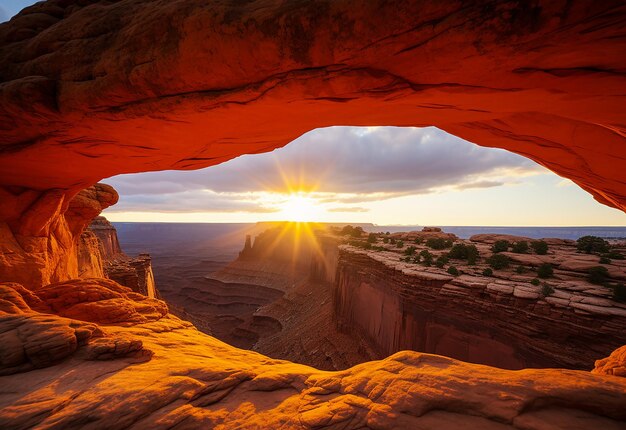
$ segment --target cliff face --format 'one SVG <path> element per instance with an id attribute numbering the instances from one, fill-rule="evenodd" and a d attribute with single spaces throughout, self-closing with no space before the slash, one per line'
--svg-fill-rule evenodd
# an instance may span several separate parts
<path id="1" fill-rule="evenodd" d="M 80 236 L 77 247 L 78 251 L 77 260 L 78 258 L 78 269 L 77 278 L 101 278 L 105 277 L 101 242 L 97 236 L 91 231 L 85 230 Z"/>
<path id="2" fill-rule="evenodd" d="M 109 280 L 87 280 L 54 284 L 33 293 L 15 284 L 0 285 L 0 332 L 7 347 L 0 349 L 0 375 L 0 427 L 18 430 L 39 427 L 74 429 L 89 427 L 117 430 L 132 427 L 156 429 L 184 428 L 287 428 L 300 429 L 333 428 L 342 429 L 457 428 L 542 430 L 548 428 L 589 428 L 621 430 L 626 420 L 626 378 L 579 371 L 531 370 L 516 372 L 465 363 L 449 358 L 406 351 L 380 361 L 370 362 L 339 372 L 323 372 L 307 366 L 267 358 L 255 352 L 237 349 L 199 332 L 189 324 L 167 313 L 164 303 L 135 293 Z"/>
<path id="3" fill-rule="evenodd" d="M 90 231 L 97 236 L 101 244 L 102 252 L 103 257 L 108 261 L 123 253 L 119 243 L 116 229 L 104 216 L 96 216 L 91 222 L 88 227 L 89 231 Z"/>
<path id="4" fill-rule="evenodd" d="M 35 192 L 27 190 L 0 191 L 0 212 L 4 221 L 0 223 L 0 281 L 19 282 L 29 288 L 34 289 L 52 282 L 79 277 L 79 253 L 81 264 L 91 265 L 92 256 L 86 256 L 84 251 L 78 252 L 78 243 L 85 226 L 105 208 L 117 202 L 117 193 L 109 185 L 97 184 L 69 198 L 62 190 L 54 190 L 43 192 Z M 98 273 L 96 264 L 91 268 L 80 267 L 81 271 Z"/>
<path id="5" fill-rule="evenodd" d="M 558 367 L 590 369 L 597 358 L 606 355 L 626 342 L 626 305 L 608 300 L 604 287 L 595 287 L 582 281 L 568 281 L 566 274 L 558 275 L 563 281 L 550 280 L 556 291 L 548 297 L 541 297 L 540 287 L 536 287 L 521 278 L 502 280 L 477 275 L 483 268 L 472 268 L 457 278 L 437 268 L 425 269 L 419 266 L 398 261 L 400 253 L 365 251 L 342 245 L 334 290 L 334 312 L 341 330 L 349 332 L 356 332 L 370 340 L 383 356 L 406 349 L 444 355 L 471 362 L 512 369 L 531 367 Z M 528 259 L 540 257 L 522 254 L 519 258 Z M 546 257 L 557 259 L 559 255 Z"/>

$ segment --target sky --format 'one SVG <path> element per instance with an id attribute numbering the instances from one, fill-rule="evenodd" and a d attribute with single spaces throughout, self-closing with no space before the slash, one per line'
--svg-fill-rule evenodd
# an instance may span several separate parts
<path id="1" fill-rule="evenodd" d="M 103 213 L 112 221 L 213 222 L 255 222 L 287 219 L 309 221 L 346 222 L 369 222 L 382 225 L 599 226 L 626 226 L 626 213 L 600 204 L 578 186 L 523 157 L 498 149 L 480 147 L 435 128 L 353 127 L 331 127 L 311 131 L 285 147 L 269 153 L 243 156 L 220 165 L 197 171 L 167 171 L 116 176 L 102 181 L 114 186 L 120 194 L 120 202 Z M 0 5 L 0 22 L 4 22 L 35 0 L 1 0 Z"/>
<path id="2" fill-rule="evenodd" d="M 103 213 L 112 221 L 216 222 L 250 222 L 284 220 L 338 222 L 369 222 L 382 225 L 594 226 L 626 226 L 626 214 L 600 204 L 579 187 L 526 158 L 500 149 L 480 147 L 436 128 L 362 127 L 330 127 L 311 131 L 285 146 L 268 153 L 242 156 L 217 166 L 194 171 L 168 171 L 121 175 L 102 181 L 115 187 L 120 195 L 120 202 Z"/>

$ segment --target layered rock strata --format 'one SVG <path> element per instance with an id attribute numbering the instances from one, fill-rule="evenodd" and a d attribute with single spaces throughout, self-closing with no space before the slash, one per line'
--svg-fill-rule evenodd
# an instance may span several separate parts
<path id="1" fill-rule="evenodd" d="M 400 248 L 382 244 L 386 249 L 381 251 L 365 250 L 341 244 L 334 293 L 334 312 L 341 330 L 359 333 L 379 348 L 380 355 L 385 356 L 404 349 L 409 349 L 449 356 L 467 361 L 514 369 L 530 367 L 558 367 L 590 369 L 599 356 L 604 356 L 625 343 L 626 304 L 612 300 L 612 289 L 588 283 L 586 269 L 599 265 L 597 256 L 577 253 L 569 241 L 552 240 L 548 255 L 504 253 L 515 264 L 507 269 L 495 270 L 493 277 L 481 274 L 486 267 L 484 260 L 471 267 L 455 259 L 450 261 L 461 273 L 457 276 L 450 275 L 445 268 L 429 267 L 405 261 L 404 251 L 411 245 L 417 248 L 416 254 L 426 248 L 436 256 L 448 251 L 435 251 L 422 245 L 406 243 Z M 531 280 L 536 277 L 536 267 L 548 262 L 554 266 L 554 276 L 544 281 L 552 290 L 546 295 L 543 285 L 532 285 Z M 626 280 L 626 263 L 622 260 L 613 260 L 612 264 L 603 264 L 616 280 Z M 472 238 L 483 257 L 491 255 L 490 244 L 498 238 L 484 236 Z M 524 267 L 523 273 L 519 273 L 519 266 Z"/>
<path id="2" fill-rule="evenodd" d="M 4 375 L 0 387 L 0 427 L 19 430 L 37 427 L 122 429 L 127 427 L 162 429 L 178 427 L 193 428 L 289 428 L 300 429 L 329 428 L 478 428 L 490 430 L 513 429 L 530 430 L 580 428 L 622 429 L 626 421 L 626 378 L 566 370 L 527 370 L 515 372 L 465 363 L 450 358 L 407 351 L 395 354 L 385 360 L 365 363 L 340 372 L 319 371 L 310 367 L 268 358 L 254 352 L 237 349 L 199 332 L 189 324 L 162 312 L 167 309 L 157 301 L 140 296 L 110 281 L 93 280 L 52 285 L 40 299 L 15 284 L 0 287 L 0 330 L 4 342 L 25 344 L 25 348 L 10 348 L 12 352 L 24 351 L 24 355 L 1 356 Z M 94 320 L 90 307 L 101 308 L 107 300 L 117 300 L 115 307 L 134 310 L 102 325 L 78 319 Z M 85 308 L 68 319 L 55 314 L 70 309 L 75 297 L 83 297 Z M 47 315 L 38 312 L 44 305 L 50 307 Z M 89 295 L 76 294 L 89 289 Z"/>

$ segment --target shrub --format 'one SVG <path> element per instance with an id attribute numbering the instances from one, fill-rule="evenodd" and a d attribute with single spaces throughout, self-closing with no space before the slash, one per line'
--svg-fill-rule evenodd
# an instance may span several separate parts
<path id="1" fill-rule="evenodd" d="M 468 245 L 461 243 L 457 243 L 459 244 L 454 244 L 448 253 L 448 257 L 454 259 L 465 260 L 469 260 L 470 258 L 474 258 L 474 261 L 478 257 L 479 253 L 475 245 Z"/>
<path id="2" fill-rule="evenodd" d="M 514 244 L 512 248 L 512 252 L 516 253 L 523 254 L 527 253 L 529 249 L 528 242 L 524 241 L 519 241 Z"/>
<path id="3" fill-rule="evenodd" d="M 441 250 L 452 246 L 452 241 L 443 239 L 444 238 L 431 238 L 427 240 L 426 241 L 426 246 L 433 249 L 437 250 Z"/>
<path id="4" fill-rule="evenodd" d="M 414 255 L 416 251 L 416 247 L 414 246 L 409 246 L 404 250 L 404 254 L 409 256 Z"/>
<path id="5" fill-rule="evenodd" d="M 414 256 L 413 261 L 413 263 L 420 263 L 421 259 L 421 257 L 418 253 L 418 255 Z"/>
<path id="6" fill-rule="evenodd" d="M 525 267 L 522 266 L 522 265 L 518 265 L 516 269 L 516 273 L 521 274 L 525 273 L 526 271 Z"/>
<path id="7" fill-rule="evenodd" d="M 610 259 L 620 260 L 624 260 L 625 258 L 623 254 L 616 250 L 612 250 L 607 254 L 605 254 L 606 257 Z"/>
<path id="8" fill-rule="evenodd" d="M 539 278 L 548 278 L 553 276 L 553 269 L 550 263 L 544 263 L 539 266 L 537 270 L 537 274 Z"/>
<path id="9" fill-rule="evenodd" d="M 500 254 L 493 254 L 493 255 L 489 257 L 486 261 L 490 266 L 492 268 L 496 270 L 503 269 L 509 266 L 509 259 L 507 256 Z"/>
<path id="10" fill-rule="evenodd" d="M 541 285 L 540 284 L 540 280 L 537 278 L 535 278 L 530 281 L 530 283 L 535 286 Z"/>
<path id="11" fill-rule="evenodd" d="M 396 247 L 398 248 L 402 248 L 404 245 L 403 241 L 402 240 L 398 240 L 396 243 Z"/>
<path id="12" fill-rule="evenodd" d="M 389 243 L 389 238 L 387 237 L 383 237 L 383 243 Z"/>
<path id="13" fill-rule="evenodd" d="M 535 241 L 531 242 L 531 246 L 536 254 L 542 255 L 546 255 L 548 251 L 548 243 L 542 240 L 538 240 L 540 241 Z"/>
<path id="14" fill-rule="evenodd" d="M 394 244 L 396 244 L 396 239 L 392 237 L 390 238 L 389 239 L 389 243 L 393 245 Z"/>
<path id="15" fill-rule="evenodd" d="M 599 261 L 600 264 L 610 264 L 611 262 L 611 261 L 608 257 L 602 256 Z"/>
<path id="16" fill-rule="evenodd" d="M 454 276 L 458 276 L 459 274 L 459 273 L 458 269 L 454 266 L 450 266 L 447 270 L 447 274 L 448 273 Z"/>
<path id="17" fill-rule="evenodd" d="M 426 250 L 422 250 L 419 255 L 421 256 L 424 265 L 429 266 L 431 265 L 433 260 L 433 256 L 430 252 Z"/>
<path id="18" fill-rule="evenodd" d="M 605 253 L 609 252 L 610 248 L 609 243 L 605 240 L 599 237 L 595 236 L 583 236 L 577 240 L 577 250 L 590 254 L 591 253 Z"/>
<path id="19" fill-rule="evenodd" d="M 495 253 L 504 252 L 509 250 L 510 244 L 507 240 L 497 240 L 492 246 L 491 250 Z"/>
<path id="20" fill-rule="evenodd" d="M 378 236 L 374 233 L 369 233 L 367 241 L 370 243 L 376 243 L 377 241 Z"/>
<path id="21" fill-rule="evenodd" d="M 489 277 L 493 276 L 493 270 L 490 268 L 485 268 L 482 273 L 483 276 L 487 276 Z"/>
<path id="22" fill-rule="evenodd" d="M 439 256 L 436 261 L 436 266 L 440 268 L 443 268 L 445 264 L 447 264 L 449 260 L 448 259 L 446 256 L 442 255 L 443 256 Z"/>
<path id="23" fill-rule="evenodd" d="M 596 266 L 588 269 L 588 281 L 591 283 L 601 285 L 605 283 L 609 277 L 609 274 L 607 268 L 603 266 Z"/>
<path id="24" fill-rule="evenodd" d="M 553 287 L 548 284 L 544 282 L 541 289 L 541 294 L 544 298 L 545 297 L 552 295 L 555 291 Z"/>
<path id="25" fill-rule="evenodd" d="M 613 287 L 613 299 L 620 302 L 626 302 L 626 286 L 623 284 L 618 284 L 614 286 Z"/>
<path id="26" fill-rule="evenodd" d="M 424 239 L 420 237 L 417 237 L 414 242 L 415 244 L 419 245 L 423 243 L 424 241 Z"/>

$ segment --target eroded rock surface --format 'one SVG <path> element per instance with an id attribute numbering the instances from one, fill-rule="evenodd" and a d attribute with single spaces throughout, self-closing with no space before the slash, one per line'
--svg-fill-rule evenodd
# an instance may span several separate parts
<path id="1" fill-rule="evenodd" d="M 0 386 L 0 427 L 18 429 L 36 427 L 124 429 L 129 427 L 159 429 L 174 428 L 337 428 L 472 428 L 491 429 L 600 428 L 610 430 L 623 428 L 626 418 L 626 378 L 586 372 L 548 369 L 538 370 L 510 371 L 470 364 L 439 356 L 404 351 L 381 361 L 365 363 L 340 372 L 327 372 L 284 361 L 271 359 L 254 352 L 237 349 L 199 332 L 189 324 L 168 314 L 158 319 L 128 326 L 109 325 L 100 328 L 94 324 L 29 311 L 0 317 L 3 336 L 8 323 L 35 326 L 34 334 L 18 337 L 39 346 L 42 353 L 48 352 L 43 363 L 37 362 L 39 354 L 29 355 L 31 362 L 19 374 L 3 376 Z M 88 293 L 102 296 L 109 294 L 110 281 L 94 281 L 95 291 Z M 3 348 L 2 363 L 16 364 L 22 358 L 5 355 Z M 47 359 L 52 357 L 59 363 L 51 366 Z M 48 367 L 31 370 L 37 363 Z"/>
<path id="2" fill-rule="evenodd" d="M 0 27 L 0 145 L 0 184 L 39 190 L 55 188 L 76 191 L 115 174 L 150 170 L 203 168 L 243 154 L 272 150 L 315 128 L 336 125 L 436 126 L 477 144 L 505 148 L 533 159 L 589 190 L 600 202 L 624 209 L 626 197 L 623 163 L 626 148 L 624 103 L 626 40 L 623 25 L 626 7 L 621 0 L 544 0 L 530 3 L 513 0 L 464 2 L 400 1 L 312 1 L 297 3 L 262 0 L 249 2 L 155 1 L 145 0 L 71 2 L 51 0 L 30 7 Z"/>

